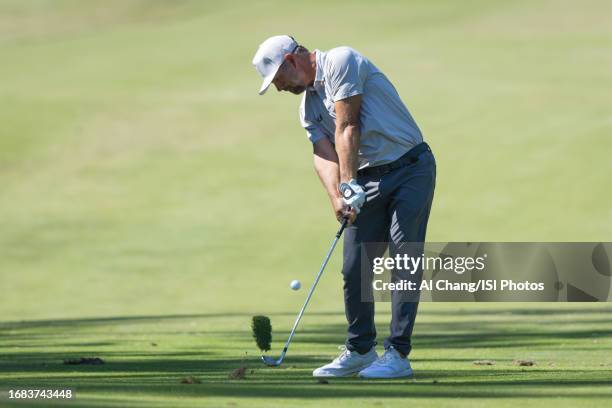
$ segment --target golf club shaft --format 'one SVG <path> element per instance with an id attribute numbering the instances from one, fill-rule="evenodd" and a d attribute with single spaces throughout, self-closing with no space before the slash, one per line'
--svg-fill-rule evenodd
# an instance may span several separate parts
<path id="1" fill-rule="evenodd" d="M 340 228 L 336 234 L 333 242 L 318 273 L 313 283 L 306 299 L 300 311 L 292 329 L 288 339 L 282 352 L 280 359 L 282 361 L 288 349 L 290 343 L 294 335 L 299 323 L 316 287 L 329 260 L 339 239 L 342 234 L 348 223 L 348 219 L 344 218 Z"/>

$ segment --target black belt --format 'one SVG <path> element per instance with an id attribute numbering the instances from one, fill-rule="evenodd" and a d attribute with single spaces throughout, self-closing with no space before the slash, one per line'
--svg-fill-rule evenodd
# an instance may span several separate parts
<path id="1" fill-rule="evenodd" d="M 358 177 L 377 176 L 381 176 L 399 168 L 412 164 L 418 161 L 418 158 L 420 154 L 426 151 L 431 151 L 431 150 L 427 143 L 423 142 L 414 147 L 398 159 L 390 163 L 386 164 L 362 169 L 357 172 Z"/>

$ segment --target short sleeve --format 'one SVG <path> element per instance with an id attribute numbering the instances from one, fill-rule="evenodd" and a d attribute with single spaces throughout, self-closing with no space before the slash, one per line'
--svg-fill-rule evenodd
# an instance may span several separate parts
<path id="1" fill-rule="evenodd" d="M 312 144 L 314 144 L 325 137 L 325 135 L 321 129 L 317 126 L 315 125 L 305 126 L 307 137 Z"/>
<path id="2" fill-rule="evenodd" d="M 304 95 L 299 110 L 299 117 L 301 126 L 306 130 L 306 134 L 311 143 L 315 143 L 325 137 L 326 137 L 324 132 L 320 125 L 312 121 L 307 118 L 305 106 L 306 102 L 306 95 Z"/>
<path id="3" fill-rule="evenodd" d="M 328 72 L 327 79 L 328 77 L 329 94 L 334 102 L 354 96 L 363 93 L 364 78 L 363 65 L 358 53 L 347 47 L 340 47 L 330 51 L 327 56 Z"/>

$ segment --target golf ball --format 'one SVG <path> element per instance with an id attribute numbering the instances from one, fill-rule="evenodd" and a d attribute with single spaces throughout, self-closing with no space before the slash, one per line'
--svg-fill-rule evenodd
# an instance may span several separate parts
<path id="1" fill-rule="evenodd" d="M 301 285 L 300 281 L 296 280 L 292 280 L 290 284 L 290 288 L 293 290 L 299 290 L 301 286 Z"/>

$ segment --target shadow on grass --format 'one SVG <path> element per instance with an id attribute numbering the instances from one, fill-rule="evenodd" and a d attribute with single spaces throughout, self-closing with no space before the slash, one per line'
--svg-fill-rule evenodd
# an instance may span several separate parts
<path id="1" fill-rule="evenodd" d="M 80 369 L 60 375 L 29 375 L 27 379 L 6 381 L 2 385 L 20 387 L 35 385 L 39 387 L 69 386 L 78 392 L 99 393 L 111 396 L 118 393 L 129 395 L 143 393 L 153 396 L 167 396 L 179 394 L 184 397 L 287 398 L 516 398 L 548 398 L 553 397 L 612 398 L 612 390 L 609 379 L 610 372 L 596 375 L 588 370 L 566 370 L 562 379 L 550 377 L 557 372 L 553 370 L 543 370 L 526 374 L 516 371 L 492 370 L 456 370 L 452 372 L 437 370 L 422 370 L 415 379 L 365 381 L 354 377 L 332 380 L 322 385 L 310 377 L 310 371 L 305 369 L 286 368 L 274 369 L 247 369 L 247 378 L 243 380 L 227 380 L 228 368 L 237 366 L 241 362 L 231 359 L 195 362 L 163 360 L 110 364 L 103 368 Z M 192 375 L 200 379 L 203 383 L 189 385 L 179 384 L 183 375 Z M 298 366 L 309 365 L 317 361 L 310 358 L 294 358 L 293 363 Z"/>
<path id="2" fill-rule="evenodd" d="M 213 318 L 226 318 L 243 317 L 250 320 L 254 313 L 200 313 L 198 314 L 181 314 L 159 315 L 144 315 L 122 316 L 100 317 L 73 319 L 56 319 L 42 320 L 12 321 L 0 322 L 0 331 L 5 330 L 14 330 L 32 328 L 40 329 L 42 327 L 72 327 L 76 326 L 80 327 L 119 324 L 123 322 L 132 324 L 171 321 L 176 321 L 192 319 Z M 309 316 L 332 316 L 343 315 L 342 313 L 328 311 L 330 312 L 309 312 Z M 295 316 L 297 312 L 288 312 L 284 313 L 274 313 L 269 315 L 278 316 Z"/>
<path id="3" fill-rule="evenodd" d="M 77 326 L 81 327 L 114 324 L 118 324 L 122 322 L 129 322 L 130 324 L 171 321 L 177 321 L 187 319 L 218 318 L 226 318 L 243 317 L 249 320 L 254 313 L 200 313 L 196 314 L 146 315 L 99 317 L 71 319 L 30 320 L 26 321 L 12 321 L 0 322 L 0 331 L 33 328 L 64 326 Z M 474 303 L 472 307 L 462 305 L 450 310 L 443 310 L 427 309 L 422 304 L 418 315 L 423 316 L 431 315 L 436 316 L 469 316 L 498 315 L 535 316 L 581 314 L 603 314 L 608 315 L 612 314 L 612 307 L 578 307 L 568 303 L 563 303 L 556 307 L 543 309 L 502 308 L 487 309 L 483 304 Z M 308 316 L 344 316 L 344 313 L 336 311 L 321 311 L 317 312 L 308 312 Z M 271 313 L 270 316 L 296 316 L 297 310 L 295 312 Z"/>
<path id="4" fill-rule="evenodd" d="M 611 370 L 560 370 L 548 369 L 523 370 L 518 367 L 448 370 L 419 370 L 415 378 L 398 380 L 366 381 L 354 377 L 330 380 L 328 384 L 320 384 L 311 377 L 311 368 L 327 361 L 328 359 L 294 355 L 285 365 L 278 368 L 268 368 L 255 361 L 235 358 L 211 359 L 194 355 L 187 359 L 164 357 L 148 359 L 114 360 L 110 358 L 106 364 L 98 366 L 65 366 L 57 361 L 58 355 L 41 352 L 23 355 L 19 359 L 13 360 L 2 357 L 0 372 L 13 374 L 1 383 L 6 387 L 56 387 L 69 386 L 79 392 L 91 392 L 112 395 L 116 393 L 144 393 L 156 396 L 167 396 L 179 393 L 183 396 L 202 397 L 210 396 L 290 398 L 335 398 L 339 397 L 364 398 L 397 398 L 401 397 L 422 398 L 540 398 L 561 396 L 565 397 L 600 398 L 612 397 Z M 246 380 L 229 380 L 232 369 L 247 365 Z M 186 376 L 194 376 L 203 383 L 190 385 L 180 384 L 180 379 Z M 24 361 L 48 361 L 44 368 L 38 364 L 23 364 Z"/>
<path id="5" fill-rule="evenodd" d="M 78 392 L 99 393 L 106 395 L 142 393 L 157 396 L 260 398 L 529 398 L 559 397 L 612 398 L 612 371 L 601 369 L 558 369 L 538 367 L 526 369 L 504 364 L 490 368 L 472 368 L 468 358 L 414 360 L 415 362 L 458 363 L 470 364 L 470 369 L 417 370 L 417 378 L 405 380 L 365 381 L 355 378 L 337 379 L 321 385 L 311 378 L 311 369 L 328 361 L 328 357 L 291 355 L 282 367 L 275 369 L 264 367 L 256 356 L 227 358 L 228 353 L 242 354 L 241 346 L 251 342 L 249 330 L 235 331 L 180 331 L 181 334 L 193 334 L 202 339 L 202 349 L 169 351 L 148 347 L 142 337 L 154 332 L 160 324 L 190 319 L 225 318 L 250 319 L 250 314 L 193 314 L 195 315 L 114 317 L 95 319 L 2 323 L 0 327 L 0 382 L 3 387 L 72 387 Z M 458 322 L 453 319 L 455 312 L 445 313 L 450 319 L 418 324 L 414 345 L 422 349 L 459 348 L 465 349 L 530 347 L 549 351 L 562 341 L 589 341 L 595 338 L 612 336 L 612 330 L 603 321 L 597 330 L 578 327 L 570 330 L 561 326 L 537 324 L 539 320 L 550 318 L 551 310 L 544 310 L 542 314 L 530 313 L 527 322 L 506 322 L 507 327 L 497 322 Z M 150 322 L 151 326 L 140 332 L 140 342 L 124 342 L 125 330 L 116 341 L 106 341 L 113 333 L 88 333 L 87 338 L 92 341 L 76 342 L 69 329 L 100 325 L 126 325 Z M 344 341 L 344 323 L 308 324 L 299 334 L 298 343 L 339 345 Z M 91 366 L 62 364 L 63 360 L 91 355 L 91 348 L 101 347 L 99 355 L 107 364 Z M 247 378 L 243 380 L 229 380 L 230 372 L 241 366 L 247 366 Z M 195 376 L 202 384 L 179 384 L 184 376 Z M 214 336 L 218 348 L 207 349 L 206 336 Z M 325 313 L 318 316 L 333 316 L 343 320 L 342 313 Z M 275 332 L 276 339 L 285 339 L 288 332 Z M 574 309 L 564 308 L 557 313 L 568 314 Z M 32 346 L 33 340 L 47 346 Z M 229 338 L 239 338 L 240 342 L 232 343 Z M 579 313 L 590 314 L 581 307 Z M 464 317 L 466 311 L 456 311 Z M 60 352 L 63 346 L 70 352 Z"/>
<path id="6" fill-rule="evenodd" d="M 413 340 L 413 346 L 423 348 L 510 348 L 558 345 L 561 341 L 566 341 L 605 338 L 612 337 L 612 328 L 595 330 L 591 329 L 566 329 L 561 324 L 556 326 L 548 325 L 544 326 L 531 324 L 527 327 L 514 328 L 515 324 L 511 322 L 506 322 L 505 327 L 498 327 L 498 324 L 485 322 L 475 325 L 471 323 L 445 321 L 434 323 L 417 323 Z M 327 324 L 311 327 L 301 333 L 300 341 L 311 343 L 334 344 L 343 344 L 346 328 L 345 324 Z M 378 328 L 378 335 L 379 343 L 385 338 L 388 332 L 387 325 Z M 608 321 L 604 326 L 609 326 Z"/>

